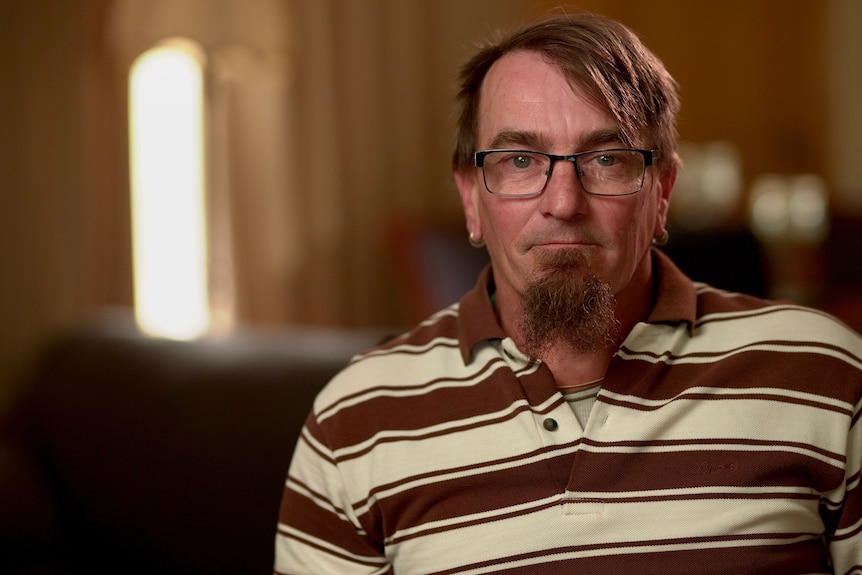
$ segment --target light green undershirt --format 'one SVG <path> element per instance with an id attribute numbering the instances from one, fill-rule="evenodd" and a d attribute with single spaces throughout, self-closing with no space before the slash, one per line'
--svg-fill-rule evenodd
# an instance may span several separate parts
<path id="1" fill-rule="evenodd" d="M 596 384 L 588 387 L 575 389 L 563 393 L 563 396 L 571 408 L 575 416 L 583 429 L 585 427 L 598 393 L 601 388 L 601 381 Z"/>

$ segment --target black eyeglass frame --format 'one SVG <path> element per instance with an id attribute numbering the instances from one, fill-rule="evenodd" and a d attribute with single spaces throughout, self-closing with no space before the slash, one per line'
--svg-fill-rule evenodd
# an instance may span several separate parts
<path id="1" fill-rule="evenodd" d="M 482 169 L 483 182 L 487 191 L 493 195 L 504 198 L 527 198 L 539 196 L 544 192 L 552 175 L 554 165 L 559 161 L 569 161 L 574 163 L 576 175 L 581 186 L 588 195 L 607 197 L 623 197 L 635 194 L 642 190 L 645 179 L 646 168 L 653 165 L 655 159 L 659 154 L 659 150 L 653 149 L 619 148 L 590 150 L 574 154 L 558 155 L 530 150 L 500 148 L 480 151 L 474 153 L 474 166 Z M 605 194 L 590 192 L 584 185 L 581 179 L 582 173 L 578 167 L 577 160 L 584 155 L 600 153 L 602 152 L 635 152 L 643 155 L 644 165 L 640 185 L 636 190 L 622 194 Z M 550 162 L 545 179 L 545 183 L 539 191 L 522 194 L 502 194 L 491 190 L 487 182 L 484 169 L 484 160 L 487 155 L 499 152 L 537 154 L 547 157 Z"/>

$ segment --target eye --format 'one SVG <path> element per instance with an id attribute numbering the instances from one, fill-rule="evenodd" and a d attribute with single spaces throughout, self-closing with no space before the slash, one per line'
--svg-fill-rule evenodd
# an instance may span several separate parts
<path id="1" fill-rule="evenodd" d="M 529 156 L 523 155 L 518 155 L 511 158 L 511 162 L 513 167 L 520 169 L 525 169 L 530 167 L 533 163 L 533 158 Z"/>
<path id="2" fill-rule="evenodd" d="M 595 163 L 602 167 L 611 167 L 617 163 L 617 157 L 613 155 L 609 154 L 602 154 L 595 157 Z"/>
<path id="3" fill-rule="evenodd" d="M 497 150 L 488 153 L 485 157 L 485 168 L 504 173 L 509 177 L 522 177 L 526 175 L 532 175 L 537 172 L 541 172 L 547 164 L 547 157 L 539 153 L 533 153 L 528 151 L 516 150 Z"/>
<path id="4" fill-rule="evenodd" d="M 578 164 L 585 169 L 593 168 L 601 171 L 605 173 L 621 173 L 637 167 L 641 160 L 641 156 L 629 150 L 601 150 L 584 156 Z"/>

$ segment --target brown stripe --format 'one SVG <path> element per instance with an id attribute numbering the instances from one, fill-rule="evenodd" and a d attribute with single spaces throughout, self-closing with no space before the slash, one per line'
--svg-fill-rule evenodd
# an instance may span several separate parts
<path id="1" fill-rule="evenodd" d="M 404 513 L 404 509 L 416 508 L 422 516 L 431 520 L 441 520 L 531 501 L 563 492 L 574 455 L 572 451 L 574 444 L 554 446 L 514 457 L 475 465 L 444 469 L 430 473 L 414 476 L 391 484 L 378 486 L 372 489 L 368 498 L 355 503 L 355 508 L 361 508 L 371 500 L 376 500 L 380 509 L 390 511 L 395 515 Z M 549 479 L 549 471 L 558 465 L 567 471 L 560 481 Z M 423 481 L 423 485 L 399 490 L 399 487 L 408 485 L 415 481 Z M 394 494 L 380 499 L 381 492 L 396 490 Z M 494 465 L 503 465 L 506 469 L 490 470 Z M 527 460 L 539 456 L 537 462 Z M 450 474 L 461 474 L 451 479 Z"/>
<path id="2" fill-rule="evenodd" d="M 782 390 L 810 394 L 853 405 L 859 402 L 860 386 L 850 384 L 859 380 L 859 370 L 837 358 L 815 354 L 803 353 L 781 354 L 760 350 L 733 356 L 714 363 L 692 364 L 652 364 L 643 360 L 614 357 L 606 374 L 602 388 L 618 393 L 658 401 L 671 399 L 697 386 L 738 389 L 773 387 L 780 399 Z"/>
<path id="3" fill-rule="evenodd" d="M 414 432 L 449 423 L 456 423 L 452 429 L 424 434 L 420 438 L 408 437 L 408 433 L 392 438 L 383 439 L 375 443 L 436 437 L 471 429 L 492 423 L 509 420 L 530 409 L 520 391 L 520 386 L 509 369 L 501 369 L 477 383 L 466 387 L 441 387 L 417 396 L 399 397 L 385 396 L 373 398 L 355 406 L 345 407 L 336 416 L 321 422 L 322 434 L 327 437 L 331 448 L 335 451 L 365 442 L 383 430 L 390 432 Z M 465 423 L 460 426 L 457 422 L 483 417 L 492 413 L 506 412 L 510 412 L 482 423 Z M 545 409 L 551 409 L 564 403 L 562 396 L 558 396 L 557 401 Z M 353 458 L 359 454 L 349 456 Z"/>
<path id="4" fill-rule="evenodd" d="M 496 575 L 535 575 L 540 572 L 544 575 L 571 575 L 577 573 L 664 575 L 668 573 L 684 573 L 692 575 L 761 575 L 768 574 L 795 575 L 819 573 L 831 573 L 826 552 L 818 538 L 814 536 L 809 540 L 785 545 L 771 544 L 742 545 L 748 540 L 756 541 L 762 537 L 739 536 L 640 542 L 655 548 L 650 551 L 626 553 L 626 549 L 637 544 L 581 546 L 544 550 L 536 553 L 502 557 L 497 560 L 471 564 L 454 569 L 435 571 L 428 575 L 454 575 L 469 569 L 484 568 Z M 708 548 L 680 551 L 664 551 L 667 546 L 680 544 L 707 545 L 718 542 L 729 544 L 740 542 L 739 546 L 730 545 L 724 548 Z M 558 554 L 601 550 L 610 552 L 606 555 L 571 559 L 558 559 Z M 793 535 L 778 534 L 762 536 L 768 540 L 793 539 Z M 530 565 L 519 567 L 507 567 L 512 561 L 532 560 Z"/>
<path id="5" fill-rule="evenodd" d="M 284 492 L 279 515 L 279 521 L 296 529 L 312 538 L 330 542 L 347 553 L 370 556 L 383 551 L 382 547 L 374 543 L 375 539 L 367 536 L 362 537 L 351 523 L 338 517 L 334 514 L 326 512 L 312 500 L 297 492 L 288 488 Z M 280 535 L 287 537 L 294 537 L 279 528 Z M 309 540 L 302 538 L 305 543 L 318 547 Z"/>

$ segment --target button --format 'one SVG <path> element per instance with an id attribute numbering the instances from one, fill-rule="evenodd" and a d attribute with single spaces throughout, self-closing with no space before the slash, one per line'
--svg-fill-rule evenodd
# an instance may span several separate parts
<path id="1" fill-rule="evenodd" d="M 556 420 L 552 418 L 546 418 L 543 422 L 543 427 L 548 431 L 556 431 L 558 428 L 558 424 Z"/>

